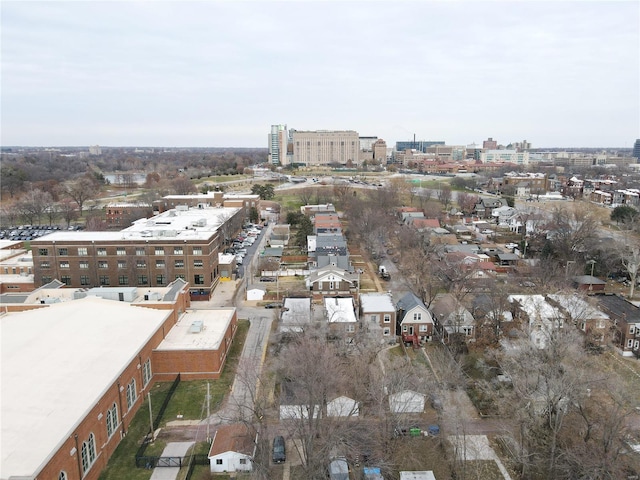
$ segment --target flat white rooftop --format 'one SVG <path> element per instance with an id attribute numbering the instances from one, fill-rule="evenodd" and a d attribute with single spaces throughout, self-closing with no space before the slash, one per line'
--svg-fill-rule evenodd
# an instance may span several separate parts
<path id="1" fill-rule="evenodd" d="M 129 227 L 118 232 L 63 231 L 56 232 L 46 236 L 43 241 L 47 242 L 54 241 L 80 241 L 84 242 L 99 241 L 117 241 L 124 240 L 147 241 L 151 242 L 158 241 L 164 242 L 174 240 L 207 240 L 211 238 L 225 221 L 237 213 L 240 208 L 220 207 L 190 208 L 182 208 L 178 207 L 164 212 L 149 219 L 145 218 L 137 220 Z M 37 245 L 40 240 L 31 240 L 32 245 Z"/>
<path id="2" fill-rule="evenodd" d="M 368 294 L 362 294 L 360 298 L 363 313 L 388 312 L 394 312 L 395 308 L 393 304 L 391 296 L 389 294 L 379 293 L 370 293 Z"/>
<path id="3" fill-rule="evenodd" d="M 218 349 L 235 312 L 235 308 L 219 308 L 217 309 L 211 309 L 187 310 L 166 336 L 157 348 L 158 351 L 182 350 L 205 350 Z"/>
<path id="4" fill-rule="evenodd" d="M 0 479 L 15 476 L 34 477 L 74 429 L 159 328 L 171 312 L 133 306 L 125 303 L 91 297 L 79 300 L 63 302 L 24 312 L 10 313 L 0 317 L 2 378 L 0 413 Z"/>

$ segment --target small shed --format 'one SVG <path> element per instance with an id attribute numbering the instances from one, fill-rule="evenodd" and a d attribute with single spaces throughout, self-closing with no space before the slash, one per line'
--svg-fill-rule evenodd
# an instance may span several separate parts
<path id="1" fill-rule="evenodd" d="M 346 417 L 359 416 L 359 405 L 355 400 L 350 398 L 346 396 L 340 396 L 331 401 L 327 403 L 327 417 Z"/>
<path id="2" fill-rule="evenodd" d="M 579 290 L 594 291 L 604 291 L 606 286 L 606 282 L 594 276 L 588 275 L 582 275 L 580 276 L 576 276 L 572 278 L 573 286 Z"/>
<path id="3" fill-rule="evenodd" d="M 433 472 L 433 471 L 400 471 L 400 480 L 437 480 Z"/>
<path id="4" fill-rule="evenodd" d="M 424 412 L 426 395 L 410 390 L 406 390 L 389 395 L 389 401 L 390 411 L 393 413 L 420 413 Z"/>
<path id="5" fill-rule="evenodd" d="M 248 472 L 252 470 L 252 461 L 257 443 L 257 436 L 253 436 L 245 425 L 241 424 L 234 424 L 220 426 L 214 436 L 208 457 L 210 461 L 210 471 L 214 473 L 231 472 L 238 472 L 236 471 Z"/>
<path id="6" fill-rule="evenodd" d="M 266 293 L 266 289 L 264 287 L 256 285 L 248 287 L 246 293 L 246 297 L 247 301 L 262 301 Z"/>

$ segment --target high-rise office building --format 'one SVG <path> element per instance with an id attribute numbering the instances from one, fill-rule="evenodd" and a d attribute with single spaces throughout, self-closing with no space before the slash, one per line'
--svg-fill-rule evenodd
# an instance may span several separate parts
<path id="1" fill-rule="evenodd" d="M 636 139 L 636 141 L 635 141 L 632 153 L 632 157 L 637 158 L 635 159 L 640 159 L 640 139 Z"/>
<path id="2" fill-rule="evenodd" d="M 292 129 L 290 133 L 292 148 L 292 163 L 310 166 L 324 166 L 332 164 L 338 164 L 348 166 L 357 166 L 359 161 L 360 144 L 359 135 L 356 131 L 328 131 L 324 130 L 314 131 L 298 131 Z"/>
<path id="3" fill-rule="evenodd" d="M 487 138 L 489 139 L 483 141 L 483 149 L 488 150 L 496 150 L 498 145 L 496 140 L 495 142 L 492 137 Z"/>
<path id="4" fill-rule="evenodd" d="M 269 163 L 275 165 L 282 165 L 286 164 L 287 146 L 287 125 L 271 125 L 271 131 L 268 137 L 269 153 Z"/>

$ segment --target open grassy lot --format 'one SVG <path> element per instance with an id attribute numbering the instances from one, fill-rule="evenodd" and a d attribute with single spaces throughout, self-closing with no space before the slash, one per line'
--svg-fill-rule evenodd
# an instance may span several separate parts
<path id="1" fill-rule="evenodd" d="M 148 402 L 140 399 L 143 403 L 130 425 L 127 433 L 114 453 L 107 466 L 100 476 L 100 480 L 146 480 L 150 478 L 152 470 L 139 469 L 135 467 L 135 454 L 145 436 L 150 429 Z M 182 414 L 184 419 L 201 419 L 207 381 L 180 382 L 159 425 L 164 426 L 166 422 L 175 419 L 178 413 Z M 239 357 L 243 347 L 249 325 L 248 320 L 239 320 L 237 332 L 224 369 L 220 379 L 209 381 L 212 398 L 212 406 L 219 405 L 232 384 Z M 171 386 L 171 382 L 158 382 L 151 388 L 152 410 L 160 407 L 166 397 Z M 161 455 L 165 442 L 158 441 L 148 447 L 145 454 L 154 455 Z"/>

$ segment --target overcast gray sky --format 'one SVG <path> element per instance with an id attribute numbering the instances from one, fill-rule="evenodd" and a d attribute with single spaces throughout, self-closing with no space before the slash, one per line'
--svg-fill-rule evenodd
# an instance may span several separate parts
<path id="1" fill-rule="evenodd" d="M 92 1 L 1 1 L 1 145 L 208 146 L 266 147 L 270 125 L 282 123 L 299 130 L 356 130 L 361 136 L 378 136 L 390 144 L 402 139 L 443 140 L 452 145 L 473 143 L 491 137 L 503 144 L 527 139 L 536 147 L 630 147 L 640 135 L 640 1 L 597 2 L 515 1 L 319 1 L 315 2 L 181 1 Z"/>

